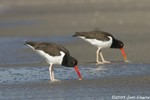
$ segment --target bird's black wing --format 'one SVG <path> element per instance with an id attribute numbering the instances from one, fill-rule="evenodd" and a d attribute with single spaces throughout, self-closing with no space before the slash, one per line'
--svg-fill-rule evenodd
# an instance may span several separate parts
<path id="1" fill-rule="evenodd" d="M 80 36 L 84 37 L 88 39 L 95 39 L 103 41 L 107 41 L 111 39 L 107 36 L 111 36 L 113 39 L 113 36 L 109 33 L 101 31 L 91 31 L 89 32 L 76 32 L 76 34 L 72 36 L 76 37 L 79 36 Z"/>
<path id="2" fill-rule="evenodd" d="M 57 56 L 61 55 L 60 52 L 61 51 L 62 51 L 68 55 L 70 55 L 68 50 L 61 45 L 53 43 L 41 42 L 36 42 L 26 41 L 25 44 L 27 44 L 31 46 L 36 50 L 41 50 L 45 52 L 46 53 L 47 53 L 52 56 Z"/>

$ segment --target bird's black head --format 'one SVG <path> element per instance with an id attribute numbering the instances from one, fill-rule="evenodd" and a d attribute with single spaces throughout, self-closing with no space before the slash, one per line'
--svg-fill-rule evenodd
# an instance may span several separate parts
<path id="1" fill-rule="evenodd" d="M 78 63 L 78 61 L 73 57 L 65 55 L 62 62 L 62 65 L 68 67 L 73 67 L 77 65 Z"/>
<path id="2" fill-rule="evenodd" d="M 115 39 L 114 38 L 112 44 L 110 48 L 120 48 L 118 49 L 123 48 L 124 45 L 122 41 Z"/>
<path id="3" fill-rule="evenodd" d="M 65 55 L 62 62 L 62 65 L 68 67 L 74 67 L 75 70 L 78 75 L 80 81 L 81 79 L 82 81 L 82 77 L 79 70 L 77 65 L 78 63 L 78 62 L 75 58 L 70 56 L 71 55 Z"/>

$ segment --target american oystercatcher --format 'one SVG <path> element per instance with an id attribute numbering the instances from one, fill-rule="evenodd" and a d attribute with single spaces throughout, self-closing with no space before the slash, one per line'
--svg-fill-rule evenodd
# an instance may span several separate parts
<path id="1" fill-rule="evenodd" d="M 77 65 L 78 61 L 73 57 L 70 54 L 68 50 L 61 45 L 53 43 L 41 42 L 36 42 L 26 41 L 25 44 L 26 44 L 39 54 L 45 58 L 48 64 L 50 64 L 49 71 L 50 75 L 50 79 L 51 81 L 55 81 L 58 80 L 54 78 L 54 70 L 52 66 L 53 64 L 57 64 L 68 67 L 74 67 L 74 68 L 77 73 L 79 77 L 79 80 L 82 80 L 82 78 L 79 70 Z"/>
<path id="2" fill-rule="evenodd" d="M 115 39 L 114 36 L 113 36 L 109 33 L 102 31 L 92 31 L 88 32 L 76 32 L 76 34 L 72 36 L 77 37 L 78 37 L 84 40 L 97 47 L 98 48 L 96 52 L 96 61 L 98 64 L 109 63 L 111 62 L 104 60 L 104 57 L 103 57 L 101 49 L 104 48 L 116 48 L 120 49 L 124 58 L 124 61 L 127 61 L 127 58 L 125 52 L 123 48 L 124 45 L 122 41 Z M 102 61 L 103 62 L 99 61 L 99 60 L 99 53 Z"/>

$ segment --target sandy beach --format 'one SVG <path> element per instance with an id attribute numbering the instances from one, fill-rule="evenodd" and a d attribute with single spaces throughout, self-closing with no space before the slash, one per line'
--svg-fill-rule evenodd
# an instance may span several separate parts
<path id="1" fill-rule="evenodd" d="M 0 0 L 0 43 L 1 47 L 0 52 L 0 100 L 14 100 L 18 99 L 25 100 L 71 100 L 69 99 L 76 100 L 109 100 L 113 99 L 112 96 L 126 96 L 123 100 L 132 95 L 135 100 L 140 100 L 137 96 L 150 96 L 150 87 L 149 83 L 150 79 L 149 77 L 150 73 L 149 69 L 150 63 L 150 38 L 150 21 L 149 23 L 150 15 L 150 0 L 77 0 L 73 1 L 65 0 L 29 0 L 31 1 L 23 0 L 11 0 L 13 1 L 6 0 L 4 1 Z M 60 67 L 56 65 L 56 77 L 63 81 L 57 82 L 50 82 L 48 70 L 49 65 L 38 55 L 22 43 L 27 40 L 36 41 L 55 42 L 63 45 L 70 51 L 71 55 L 78 59 L 79 63 L 79 67 L 83 75 L 84 79 L 83 81 L 78 81 L 73 69 L 69 69 L 64 67 Z M 104 49 L 103 54 L 106 60 L 112 61 L 112 64 L 95 65 L 95 53 L 97 48 L 80 39 L 72 37 L 73 34 L 78 31 L 91 31 L 94 30 L 102 30 L 111 33 L 117 38 L 123 41 L 125 45 L 125 49 L 128 59 L 132 62 L 124 64 L 122 56 L 120 51 L 115 49 Z"/>

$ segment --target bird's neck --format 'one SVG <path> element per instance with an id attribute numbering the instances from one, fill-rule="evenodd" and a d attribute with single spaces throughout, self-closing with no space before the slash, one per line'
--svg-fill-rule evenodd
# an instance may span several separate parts
<path id="1" fill-rule="evenodd" d="M 116 46 L 118 42 L 118 40 L 114 38 L 113 38 L 111 47 L 109 48 L 116 48 Z"/>
<path id="2" fill-rule="evenodd" d="M 68 62 L 69 55 L 67 54 L 65 54 L 63 58 L 62 63 L 61 65 L 64 66 L 66 66 Z"/>

